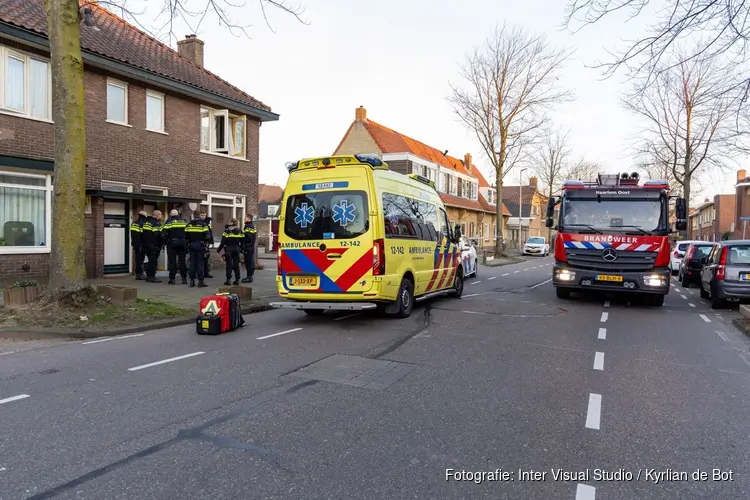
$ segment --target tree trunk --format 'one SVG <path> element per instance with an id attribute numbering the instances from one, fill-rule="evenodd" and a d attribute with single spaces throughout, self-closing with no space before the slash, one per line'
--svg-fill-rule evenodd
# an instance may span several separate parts
<path id="1" fill-rule="evenodd" d="M 496 232 L 495 249 L 494 254 L 497 256 L 504 255 L 503 244 L 502 246 L 503 236 L 503 228 L 502 224 L 503 218 L 503 198 L 502 194 L 503 178 L 501 169 L 496 169 L 496 188 L 497 194 L 495 202 L 496 202 Z"/>
<path id="2" fill-rule="evenodd" d="M 686 172 L 683 178 L 683 196 L 686 201 L 686 216 L 688 223 L 688 227 L 684 231 L 680 231 L 680 236 L 685 239 L 688 239 L 688 234 L 690 230 L 689 223 L 690 225 L 690 217 L 689 217 L 691 188 L 691 175 Z M 698 221 L 699 228 L 700 226 L 700 218 Z M 690 237 L 695 238 L 695 235 L 691 235 Z"/>
<path id="3" fill-rule="evenodd" d="M 84 240 L 84 223 L 86 174 L 86 149 L 84 107 L 83 65 L 80 46 L 79 17 L 79 4 L 77 0 L 45 0 L 51 54 L 50 58 L 52 74 L 52 112 L 55 146 L 54 193 L 52 207 L 52 232 L 49 291 L 51 299 L 58 299 L 69 293 L 85 288 Z"/>

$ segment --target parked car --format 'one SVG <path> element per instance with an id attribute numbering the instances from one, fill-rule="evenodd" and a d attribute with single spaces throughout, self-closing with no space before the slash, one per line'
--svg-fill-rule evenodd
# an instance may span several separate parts
<path id="1" fill-rule="evenodd" d="M 476 249 L 477 240 L 470 239 L 464 236 L 461 239 L 459 246 L 461 252 L 461 256 L 463 260 L 463 267 L 465 271 L 465 277 L 478 277 L 478 255 Z"/>
<path id="2" fill-rule="evenodd" d="M 680 265 L 683 257 L 689 246 L 693 243 L 700 243 L 700 241 L 692 241 L 678 241 L 675 246 L 670 256 L 670 263 L 669 267 L 672 275 L 677 275 L 679 272 Z"/>
<path id="3" fill-rule="evenodd" d="M 529 237 L 524 245 L 522 251 L 522 255 L 538 255 L 545 256 L 549 255 L 550 247 L 546 242 L 545 237 Z"/>
<path id="4" fill-rule="evenodd" d="M 703 266 L 700 276 L 701 297 L 710 298 L 712 308 L 717 309 L 722 307 L 728 302 L 737 302 L 742 299 L 750 299 L 750 240 L 728 240 L 715 244 L 709 255 L 700 259 Z"/>
<path id="5" fill-rule="evenodd" d="M 692 242 L 688 247 L 682 259 L 679 268 L 679 281 L 684 288 L 689 288 L 692 283 L 699 283 L 701 270 L 703 266 L 701 263 L 702 258 L 708 256 L 717 243 L 707 242 Z"/>

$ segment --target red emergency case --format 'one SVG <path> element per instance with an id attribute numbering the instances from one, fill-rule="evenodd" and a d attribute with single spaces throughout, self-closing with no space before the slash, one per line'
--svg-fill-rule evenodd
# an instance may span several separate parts
<path id="1" fill-rule="evenodd" d="M 196 333 L 204 335 L 216 335 L 228 332 L 241 327 L 245 324 L 244 318 L 242 317 L 240 299 L 238 295 L 234 294 L 217 294 L 202 298 L 200 302 L 200 313 L 196 319 Z"/>

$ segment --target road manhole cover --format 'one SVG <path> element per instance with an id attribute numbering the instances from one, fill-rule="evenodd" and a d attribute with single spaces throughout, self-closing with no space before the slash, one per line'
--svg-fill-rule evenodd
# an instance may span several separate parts
<path id="1" fill-rule="evenodd" d="M 342 355 L 337 354 L 324 359 L 297 371 L 291 374 L 308 379 L 326 381 L 377 390 L 381 390 L 386 388 L 402 378 L 414 369 L 417 365 L 365 358 L 356 356 Z"/>

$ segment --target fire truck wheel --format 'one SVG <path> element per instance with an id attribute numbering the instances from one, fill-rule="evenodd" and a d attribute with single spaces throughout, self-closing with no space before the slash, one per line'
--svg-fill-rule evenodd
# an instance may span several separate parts
<path id="1" fill-rule="evenodd" d="M 570 297 L 570 290 L 566 288 L 558 287 L 556 287 L 556 292 L 557 298 L 564 299 L 566 299 Z"/>
<path id="2" fill-rule="evenodd" d="M 665 296 L 660 294 L 658 295 L 650 295 L 648 298 L 648 304 L 655 307 L 662 307 L 664 303 L 664 300 Z"/>

